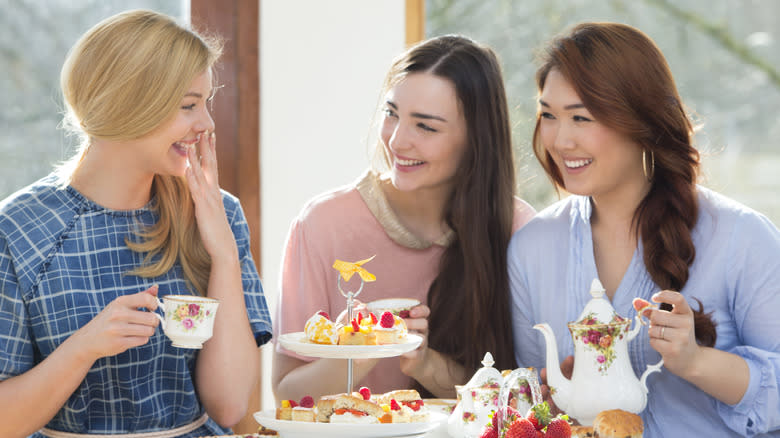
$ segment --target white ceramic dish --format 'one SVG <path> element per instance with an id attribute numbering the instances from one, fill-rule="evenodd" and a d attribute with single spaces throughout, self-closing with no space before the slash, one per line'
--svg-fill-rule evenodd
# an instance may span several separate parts
<path id="1" fill-rule="evenodd" d="M 415 334 L 408 334 L 406 342 L 398 344 L 374 345 L 333 345 L 315 344 L 307 341 L 304 332 L 295 332 L 281 335 L 278 340 L 283 348 L 294 352 L 304 356 L 324 358 L 353 359 L 376 358 L 392 357 L 400 355 L 416 349 L 422 342 L 422 337 Z"/>
<path id="2" fill-rule="evenodd" d="M 382 299 L 366 303 L 366 307 L 370 312 L 374 312 L 377 316 L 384 311 L 389 311 L 397 315 L 400 311 L 408 310 L 420 304 L 419 300 L 408 298 L 389 298 L 387 299 Z"/>
<path id="3" fill-rule="evenodd" d="M 277 431 L 282 438 L 334 438 L 338 437 L 351 438 L 409 437 L 419 436 L 437 428 L 447 420 L 447 416 L 441 413 L 435 412 L 430 412 L 430 421 L 426 422 L 412 423 L 372 424 L 349 424 L 331 423 L 299 422 L 275 419 L 275 410 L 267 410 L 254 413 L 255 420 L 260 424 L 266 427 Z"/>

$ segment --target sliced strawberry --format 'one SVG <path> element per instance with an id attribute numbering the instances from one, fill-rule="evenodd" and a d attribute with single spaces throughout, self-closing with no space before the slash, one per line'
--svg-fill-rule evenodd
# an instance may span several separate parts
<path id="1" fill-rule="evenodd" d="M 396 411 L 401 410 L 401 408 L 395 399 L 391 399 L 390 405 L 391 409 Z"/>
<path id="2" fill-rule="evenodd" d="M 326 319 L 330 319 L 329 314 L 327 312 L 323 311 L 319 311 L 318 314 L 326 318 Z"/>
<path id="3" fill-rule="evenodd" d="M 359 332 L 360 331 L 360 327 L 358 322 L 354 319 L 351 322 L 352 327 L 355 333 Z"/>
<path id="4" fill-rule="evenodd" d="M 373 312 L 370 312 L 369 315 L 371 319 L 372 323 L 372 324 L 376 325 L 378 320 L 376 316 Z"/>
<path id="5" fill-rule="evenodd" d="M 298 405 L 298 403 L 293 400 L 289 400 L 290 406 L 292 408 L 297 407 Z"/>

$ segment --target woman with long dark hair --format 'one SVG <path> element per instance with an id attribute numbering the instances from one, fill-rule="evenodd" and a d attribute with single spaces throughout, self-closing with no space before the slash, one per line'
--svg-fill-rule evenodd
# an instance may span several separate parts
<path id="1" fill-rule="evenodd" d="M 320 196 L 310 201 L 290 227 L 282 270 L 281 300 L 275 324 L 275 334 L 301 331 L 307 318 L 322 309 L 335 317 L 346 305 L 337 288 L 333 260 L 358 260 L 377 255 L 366 268 L 378 277 L 358 296 L 363 302 L 390 297 L 418 298 L 423 304 L 411 310 L 407 323 L 410 330 L 428 336 L 420 348 L 399 358 L 355 360 L 355 382 L 377 392 L 418 386 L 439 397 L 455 397 L 454 385 L 466 382 L 487 350 L 493 354 L 499 367 L 514 368 L 510 323 L 506 250 L 511 233 L 532 217 L 534 210 L 515 196 L 514 167 L 508 111 L 500 66 L 493 51 L 462 36 L 442 36 L 417 44 L 396 59 L 386 77 L 381 105 L 380 141 L 378 147 L 381 165 L 365 173 L 353 184 Z M 346 360 L 312 359 L 295 355 L 276 345 L 273 376 L 274 389 L 278 398 L 289 399 L 343 392 L 346 382 Z"/>
<path id="2" fill-rule="evenodd" d="M 636 371 L 664 359 L 663 371 L 648 378 L 648 407 L 641 413 L 647 436 L 752 436 L 779 433 L 778 390 L 780 379 L 780 323 L 775 314 L 780 305 L 780 232 L 767 218 L 696 183 L 700 157 L 693 145 L 693 129 L 663 55 L 650 38 L 633 27 L 613 23 L 583 23 L 550 43 L 537 73 L 539 111 L 533 139 L 535 154 L 556 187 L 573 194 L 543 211 L 511 239 L 508 258 L 512 303 L 515 350 L 519 365 L 543 367 L 545 350 L 534 324 L 548 321 L 554 330 L 561 354 L 571 355 L 574 349 L 565 323 L 575 321 L 589 299 L 589 284 L 598 277 L 618 314 L 633 318 L 632 298 L 638 297 L 664 305 L 649 312 L 651 324 L 629 346 L 630 361 Z"/>

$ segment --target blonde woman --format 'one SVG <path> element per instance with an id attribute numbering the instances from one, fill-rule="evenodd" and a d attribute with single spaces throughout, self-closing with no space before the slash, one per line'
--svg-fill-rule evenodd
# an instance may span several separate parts
<path id="1" fill-rule="evenodd" d="M 129 11 L 108 18 L 89 30 L 73 47 L 63 67 L 61 81 L 66 109 L 66 124 L 83 137 L 81 152 L 51 175 L 18 192 L 0 203 L 0 407 L 0 437 L 132 434 L 137 437 L 222 435 L 245 415 L 250 392 L 259 374 L 257 347 L 270 339 L 270 317 L 249 248 L 248 228 L 238 199 L 218 189 L 214 126 L 208 104 L 214 90 L 212 70 L 221 47 L 161 14 L 148 11 Z M 220 300 L 212 337 L 200 351 L 174 348 L 158 326 L 155 295 L 199 294 Z"/>

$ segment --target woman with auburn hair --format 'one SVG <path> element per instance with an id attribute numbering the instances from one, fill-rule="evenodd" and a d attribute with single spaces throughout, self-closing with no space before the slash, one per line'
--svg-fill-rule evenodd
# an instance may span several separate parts
<path id="1" fill-rule="evenodd" d="M 65 125 L 81 136 L 81 151 L 52 174 L 15 193 L 0 204 L 0 378 L 0 437 L 86 436 L 187 437 L 224 434 L 246 414 L 250 392 L 259 375 L 257 347 L 270 339 L 270 316 L 250 251 L 248 228 L 238 199 L 219 189 L 213 123 L 208 106 L 214 90 L 213 70 L 222 49 L 218 41 L 208 39 L 156 12 L 139 10 L 117 14 L 93 26 L 72 48 L 62 70 L 61 83 L 66 108 Z M 164 334 L 154 313 L 157 294 L 200 295 L 220 300 L 212 335 L 200 351 L 174 347 Z"/>
<path id="2" fill-rule="evenodd" d="M 460 36 L 442 36 L 422 42 L 400 55 L 393 63 L 384 82 L 378 148 L 381 164 L 363 174 L 356 182 L 312 199 L 290 226 L 282 268 L 280 305 L 275 323 L 275 334 L 303 331 L 305 321 L 320 309 L 336 316 L 346 305 L 337 287 L 337 272 L 330 267 L 336 259 L 358 260 L 377 255 L 367 268 L 378 280 L 367 285 L 359 297 L 364 303 L 381 298 L 402 297 L 419 299 L 422 304 L 412 309 L 406 321 L 409 329 L 426 337 L 419 349 L 398 358 L 355 360 L 355 383 L 377 392 L 415 387 L 438 397 L 455 397 L 454 385 L 466 383 L 487 350 L 493 354 L 499 367 L 514 368 L 505 252 L 512 232 L 524 224 L 535 212 L 529 205 L 514 196 L 514 167 L 508 111 L 500 66 L 493 50 Z M 297 400 L 306 395 L 316 396 L 343 392 L 347 381 L 346 361 L 337 359 L 315 359 L 294 355 L 277 344 L 274 359 L 273 381 L 276 398 Z"/>
<path id="3" fill-rule="evenodd" d="M 612 23 L 583 23 L 550 43 L 537 73 L 539 111 L 533 139 L 535 154 L 557 187 L 573 194 L 541 212 L 511 240 L 508 257 L 516 356 L 520 366 L 544 367 L 546 357 L 541 335 L 532 326 L 544 322 L 551 323 L 561 355 L 572 355 L 573 345 L 565 323 L 576 320 L 590 298 L 590 282 L 599 277 L 618 315 L 634 317 L 633 297 L 661 303 L 661 309 L 645 310 L 651 322 L 629 346 L 630 361 L 636 371 L 664 359 L 662 372 L 648 377 L 648 406 L 642 413 L 646 436 L 775 436 L 780 433 L 778 398 L 780 383 L 780 322 L 775 314 L 780 305 L 780 232 L 766 217 L 696 183 L 700 157 L 693 145 L 693 130 L 664 57 L 650 38 L 631 26 Z M 563 364 L 564 373 L 571 372 L 572 357 Z M 530 251 L 543 246 L 545 251 Z"/>

